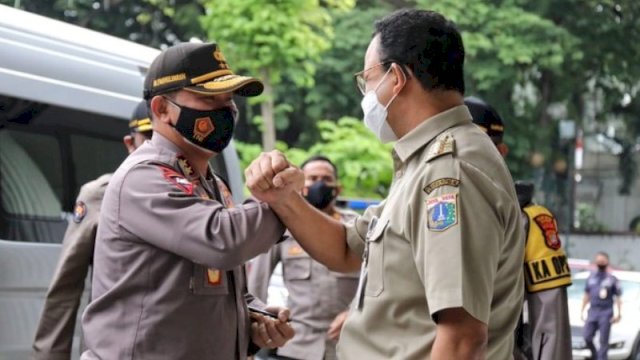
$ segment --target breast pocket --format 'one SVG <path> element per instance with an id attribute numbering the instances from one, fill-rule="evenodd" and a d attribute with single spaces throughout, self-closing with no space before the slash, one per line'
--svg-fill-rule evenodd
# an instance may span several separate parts
<path id="1" fill-rule="evenodd" d="M 306 280 L 310 279 L 311 275 L 311 271 L 312 259 L 306 256 L 299 256 L 295 257 L 283 258 L 283 273 L 285 281 L 293 281 Z"/>
<path id="2" fill-rule="evenodd" d="M 380 219 L 370 233 L 367 234 L 366 240 L 368 248 L 367 277 L 367 281 L 365 291 L 366 296 L 377 297 L 384 291 L 384 278 L 383 274 L 384 264 L 384 242 L 382 241 L 384 237 L 384 233 L 387 228 L 389 220 L 384 220 Z"/>
<path id="3" fill-rule="evenodd" d="M 198 264 L 194 264 L 193 276 L 191 279 L 191 289 L 193 293 L 197 295 L 214 296 L 223 296 L 229 294 L 228 281 L 227 275 L 225 271 L 216 269 L 210 269 Z"/>

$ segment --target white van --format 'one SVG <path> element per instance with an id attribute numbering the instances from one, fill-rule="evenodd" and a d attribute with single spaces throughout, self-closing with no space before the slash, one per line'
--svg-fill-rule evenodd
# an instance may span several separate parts
<path id="1" fill-rule="evenodd" d="M 128 131 L 127 122 L 134 108 L 141 99 L 144 76 L 151 62 L 160 51 L 155 49 L 9 7 L 0 4 L 0 359 L 23 359 L 28 358 L 46 292 L 56 264 L 68 218 L 81 185 L 117 168 L 126 155 L 121 139 Z M 243 188 L 238 159 L 234 148 L 230 145 L 212 165 L 218 173 L 227 179 L 237 201 L 241 201 Z"/>

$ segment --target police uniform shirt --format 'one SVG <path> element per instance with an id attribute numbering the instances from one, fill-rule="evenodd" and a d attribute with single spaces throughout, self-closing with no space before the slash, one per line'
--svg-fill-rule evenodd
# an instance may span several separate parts
<path id="1" fill-rule="evenodd" d="M 33 359 L 70 359 L 76 318 L 93 253 L 100 208 L 106 187 L 112 175 L 107 174 L 82 186 L 74 207 L 73 217 L 68 226 L 64 236 L 62 250 L 59 261 L 46 297 L 42 314 L 36 332 L 33 348 Z"/>
<path id="2" fill-rule="evenodd" d="M 330 271 L 327 267 L 314 260 L 308 255 L 294 238 L 288 235 L 284 241 L 276 245 L 267 253 L 259 256 L 251 262 L 248 277 L 249 291 L 263 301 L 267 300 L 268 286 L 271 275 L 276 265 L 281 262 L 283 266 L 283 276 L 284 284 L 288 292 L 287 305 L 291 312 L 291 318 L 296 319 L 291 324 L 295 331 L 295 336 L 282 347 L 277 349 L 277 355 L 298 359 L 313 360 L 324 360 L 326 354 L 332 354 L 335 350 L 335 344 L 327 340 L 327 332 L 332 322 L 337 315 L 348 309 L 354 295 L 358 282 L 359 273 L 339 273 Z M 350 211 L 338 210 L 337 218 L 344 222 L 352 220 L 358 215 Z"/>
<path id="3" fill-rule="evenodd" d="M 87 350 L 81 359 L 245 359 L 249 343 L 249 320 L 246 301 L 244 262 L 269 248 L 283 235 L 284 227 L 267 205 L 249 199 L 240 206 L 225 208 L 227 191 L 211 175 L 198 177 L 173 143 L 158 133 L 128 157 L 115 173 L 105 192 L 95 249 L 92 301 L 82 317 Z"/>
<path id="4" fill-rule="evenodd" d="M 396 143 L 393 152 L 395 174 L 388 198 L 377 206 L 371 207 L 347 229 L 347 240 L 351 249 L 363 254 L 362 284 L 354 300 L 355 309 L 351 311 L 343 329 L 338 347 L 339 356 L 343 359 L 428 359 L 436 336 L 437 313 L 444 309 L 462 307 L 473 317 L 488 325 L 487 359 L 506 359 L 511 357 L 514 342 L 513 333 L 518 321 L 523 299 L 523 233 L 519 209 L 512 179 L 503 160 L 488 137 L 471 122 L 471 117 L 466 106 L 458 106 L 428 119 Z"/>
<path id="5" fill-rule="evenodd" d="M 593 271 L 587 280 L 585 287 L 585 291 L 589 296 L 589 301 L 590 307 L 589 314 L 600 311 L 609 310 L 613 311 L 614 296 L 621 296 L 621 290 L 618 284 L 617 278 L 608 272 Z"/>

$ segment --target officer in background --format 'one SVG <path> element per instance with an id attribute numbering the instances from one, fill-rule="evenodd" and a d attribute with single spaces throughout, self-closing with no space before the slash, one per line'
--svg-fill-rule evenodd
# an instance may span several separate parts
<path id="1" fill-rule="evenodd" d="M 566 257 L 559 237 L 556 219 L 548 209 L 532 202 L 534 188 L 532 183 L 516 182 L 516 189 L 525 229 L 525 257 L 524 261 L 526 290 L 525 297 L 528 313 L 528 325 L 522 318 L 516 333 L 516 358 L 551 360 L 571 358 L 571 338 L 566 287 L 571 285 L 571 276 Z M 480 99 L 473 97 L 466 97 L 465 102 L 472 115 L 474 123 L 487 133 L 503 157 L 508 154 L 508 147 L 503 141 L 504 123 L 495 109 Z"/>
<path id="2" fill-rule="evenodd" d="M 251 262 L 248 278 L 250 292 L 265 302 L 270 278 L 276 265 L 282 262 L 284 282 L 289 294 L 287 304 L 291 311 L 292 318 L 297 321 L 292 323 L 296 336 L 284 346 L 278 349 L 272 358 L 277 359 L 330 360 L 336 359 L 336 344 L 350 304 L 355 293 L 359 276 L 358 272 L 342 274 L 330 271 L 327 267 L 312 259 L 302 248 L 293 237 L 289 236 L 285 241 L 276 245 L 267 253 L 259 256 Z M 338 172 L 334 163 L 324 156 L 313 156 L 302 163 L 301 167 L 305 176 L 304 196 L 309 203 L 332 218 L 345 223 L 354 219 L 358 213 L 336 208 L 336 199 L 342 189 L 338 184 Z"/>
<path id="3" fill-rule="evenodd" d="M 246 169 L 247 186 L 256 197 L 269 203 L 307 253 L 333 271 L 351 272 L 361 268 L 360 280 L 354 301 L 340 336 L 337 353 L 341 359 L 506 359 L 512 356 L 515 330 L 522 305 L 524 236 L 513 182 L 504 162 L 486 135 L 471 122 L 471 115 L 463 103 L 464 83 L 464 48 L 460 34 L 453 23 L 437 12 L 414 9 L 401 9 L 376 22 L 373 36 L 364 58 L 363 70 L 355 75 L 363 97 L 364 124 L 384 143 L 396 141 L 393 147 L 394 177 L 388 196 L 382 203 L 370 207 L 352 222 L 344 224 L 313 208 L 298 192 L 281 195 L 282 187 L 292 183 L 302 187 L 304 176 L 303 171 L 294 171 L 284 156 L 276 151 L 263 154 Z"/>
<path id="4" fill-rule="evenodd" d="M 232 96 L 258 96 L 264 85 L 256 78 L 234 75 L 217 44 L 182 43 L 164 50 L 151 64 L 144 83 L 144 96 L 148 103 L 154 131 L 154 137 L 130 155 L 114 174 L 105 192 L 95 248 L 92 301 L 86 309 L 82 321 L 87 350 L 81 359 L 172 359 L 243 360 L 258 347 L 277 348 L 293 337 L 293 331 L 287 323 L 288 309 L 266 308 L 277 315 L 277 319 L 256 315 L 249 316 L 247 305 L 256 301 L 246 291 L 245 262 L 268 249 L 280 239 L 286 229 L 267 204 L 251 199 L 234 206 L 230 192 L 224 182 L 210 171 L 209 160 L 223 151 L 231 141 L 238 112 Z M 280 194 L 296 191 L 289 185 Z"/>
<path id="5" fill-rule="evenodd" d="M 584 330 L 584 338 L 587 345 L 591 352 L 591 358 L 594 360 L 606 360 L 609 347 L 609 338 L 611 325 L 618 322 L 621 317 L 621 295 L 622 291 L 616 277 L 608 272 L 609 262 L 609 257 L 607 253 L 603 252 L 598 252 L 595 257 L 596 271 L 592 272 L 586 282 L 581 311 L 582 320 L 585 321 Z M 599 332 L 600 343 L 597 351 L 593 342 L 596 331 Z M 585 309 L 588 304 L 590 305 L 587 317 L 584 317 Z M 614 313 L 613 307 L 615 301 L 617 313 Z"/>
<path id="6" fill-rule="evenodd" d="M 112 174 L 106 174 L 82 186 L 74 207 L 73 221 L 69 223 L 64 237 L 62 250 L 57 267 L 47 294 L 41 318 L 37 328 L 33 348 L 32 359 L 55 359 L 66 360 L 70 359 L 77 312 L 79 308 L 87 274 L 91 265 L 100 209 L 105 190 Z M 123 137 L 123 143 L 130 154 L 146 140 L 150 139 L 152 134 L 152 127 L 147 110 L 146 101 L 141 101 L 134 110 L 129 126 L 130 134 Z"/>

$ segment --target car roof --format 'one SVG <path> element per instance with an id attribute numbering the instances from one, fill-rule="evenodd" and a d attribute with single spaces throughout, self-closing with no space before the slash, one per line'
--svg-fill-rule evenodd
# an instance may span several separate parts
<path id="1" fill-rule="evenodd" d="M 640 272 L 632 271 L 613 270 L 608 272 L 613 275 L 619 280 L 629 281 L 636 282 L 640 282 Z M 584 271 L 573 274 L 573 279 L 584 279 L 588 278 L 592 271 Z"/>

